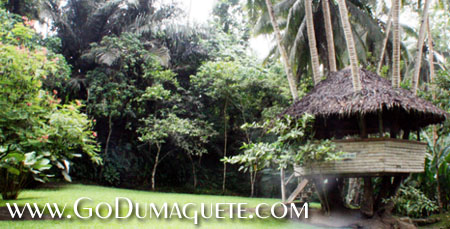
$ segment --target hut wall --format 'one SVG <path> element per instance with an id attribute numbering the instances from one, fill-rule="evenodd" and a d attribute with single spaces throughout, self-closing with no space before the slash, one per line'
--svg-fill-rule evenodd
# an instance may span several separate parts
<path id="1" fill-rule="evenodd" d="M 424 164 L 426 149 L 426 144 L 421 142 L 393 139 L 369 139 L 353 140 L 339 140 L 335 141 L 337 148 L 345 153 L 342 160 L 325 162 L 316 162 L 304 167 L 295 167 L 294 169 L 297 176 L 305 176 L 321 174 L 324 175 L 335 175 L 355 177 L 362 176 L 377 176 L 389 174 L 408 173 L 417 173 L 424 172 Z"/>

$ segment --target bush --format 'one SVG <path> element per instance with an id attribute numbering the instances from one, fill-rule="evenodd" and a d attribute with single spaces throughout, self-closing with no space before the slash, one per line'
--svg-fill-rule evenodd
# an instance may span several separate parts
<path id="1" fill-rule="evenodd" d="M 46 52 L 41 48 L 30 49 L 24 46 L 2 45 L 0 49 L 0 82 L 2 86 L 0 91 L 0 191 L 4 199 L 15 199 L 30 175 L 36 180 L 43 182 L 51 176 L 48 172 L 53 165 L 60 169 L 65 179 L 70 181 L 69 171 L 71 158 L 81 157 L 81 153 L 86 153 L 95 163 L 100 163 L 100 159 L 97 155 L 98 148 L 95 138 L 97 133 L 90 131 L 92 124 L 85 114 L 80 113 L 79 108 L 83 105 L 79 102 L 60 106 L 60 100 L 55 96 L 59 93 L 55 90 L 51 93 L 42 90 L 42 81 L 49 75 L 54 75 L 67 66 L 60 66 L 57 60 L 48 60 Z"/>
<path id="2" fill-rule="evenodd" d="M 395 212 L 400 215 L 403 215 L 417 218 L 421 217 L 428 216 L 432 213 L 437 211 L 438 207 L 435 201 L 430 200 L 422 191 L 411 186 L 402 186 L 399 191 L 398 197 L 394 199 L 395 208 Z"/>

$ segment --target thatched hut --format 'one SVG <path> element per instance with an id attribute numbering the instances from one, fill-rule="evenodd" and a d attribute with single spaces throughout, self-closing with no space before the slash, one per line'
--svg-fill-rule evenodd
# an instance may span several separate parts
<path id="1" fill-rule="evenodd" d="M 333 203 L 337 206 L 341 205 L 339 188 L 343 177 L 364 177 L 364 199 L 361 206 L 361 211 L 367 215 L 373 214 L 373 209 L 383 205 L 382 200 L 395 193 L 402 180 L 407 174 L 423 172 L 426 149 L 426 144 L 419 141 L 409 140 L 410 133 L 421 129 L 429 125 L 443 122 L 447 118 L 447 113 L 436 107 L 430 102 L 415 96 L 409 91 L 401 88 L 393 88 L 390 81 L 364 69 L 360 69 L 362 90 L 355 92 L 353 88 L 350 68 L 330 73 L 326 79 L 317 84 L 311 92 L 296 102 L 281 114 L 298 117 L 305 113 L 313 114 L 316 118 L 314 123 L 315 139 L 333 139 L 340 150 L 346 152 L 345 159 L 336 161 L 317 162 L 301 167 L 295 167 L 295 174 L 315 181 L 316 186 L 328 185 L 328 196 L 324 193 L 318 194 L 329 203 Z M 371 177 L 382 176 L 382 188 L 387 190 L 379 193 L 378 197 L 374 201 Z M 289 199 L 294 198 L 301 190 L 300 184 L 298 190 Z M 321 182 L 322 178 L 328 178 L 328 184 Z M 334 208 L 329 206 L 328 210 Z"/>
<path id="2" fill-rule="evenodd" d="M 364 119 L 365 129 L 364 135 L 379 133 L 390 132 L 395 136 L 401 129 L 405 132 L 416 131 L 428 125 L 440 123 L 444 121 L 446 117 L 446 113 L 428 101 L 414 96 L 410 91 L 400 88 L 395 89 L 391 87 L 391 82 L 369 71 L 362 69 L 360 71 L 362 90 L 359 92 L 354 92 L 351 80 L 351 74 L 350 69 L 345 69 L 340 71 L 331 73 L 327 78 L 316 85 L 314 89 L 300 100 L 297 101 L 283 113 L 296 117 L 300 116 L 305 113 L 316 115 L 315 129 L 317 138 L 330 138 L 332 137 L 341 138 L 347 135 L 360 135 L 362 131 L 360 127 L 361 115 Z"/>
<path id="3" fill-rule="evenodd" d="M 376 176 L 389 174 L 423 172 L 424 168 L 425 144 L 417 141 L 408 141 L 410 132 L 417 131 L 431 124 L 441 123 L 446 119 L 447 113 L 438 108 L 428 101 L 414 96 L 410 91 L 400 88 L 393 89 L 390 81 L 364 69 L 360 70 L 362 90 L 358 92 L 354 92 L 351 79 L 351 72 L 349 68 L 336 72 L 330 73 L 327 78 L 316 85 L 313 90 L 282 113 L 295 117 L 298 117 L 305 113 L 313 114 L 316 118 L 314 125 L 315 137 L 319 139 L 328 139 L 333 138 L 342 151 L 346 152 L 346 160 L 333 162 L 317 163 L 306 168 L 297 168 L 298 175 L 318 174 L 326 175 L 365 176 Z M 396 139 L 401 133 L 404 140 Z"/>

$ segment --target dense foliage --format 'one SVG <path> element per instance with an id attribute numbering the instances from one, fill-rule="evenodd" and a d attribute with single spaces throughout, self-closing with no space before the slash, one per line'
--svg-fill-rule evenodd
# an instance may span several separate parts
<path id="1" fill-rule="evenodd" d="M 268 120 L 261 124 L 254 123 L 250 124 L 247 123 L 242 126 L 243 129 L 259 129 L 264 133 L 259 137 L 252 140 L 248 143 L 244 143 L 241 148 L 244 149 L 244 153 L 231 157 L 225 157 L 224 162 L 234 164 L 240 164 L 239 171 L 250 172 L 252 191 L 250 196 L 253 196 L 254 185 L 259 171 L 271 165 L 279 169 L 292 169 L 295 165 L 300 166 L 308 166 L 311 162 L 318 161 L 322 161 L 339 160 L 342 153 L 336 150 L 334 144 L 328 140 L 319 141 L 313 139 L 313 130 L 314 116 L 306 114 L 296 120 L 289 116 L 281 117 L 276 119 Z"/>
<path id="2" fill-rule="evenodd" d="M 278 169 L 291 170 L 294 164 L 306 165 L 311 161 L 340 159 L 331 141 L 316 142 L 311 138 L 313 117 L 307 115 L 297 120 L 286 117 L 274 119 L 290 102 L 290 93 L 285 74 L 279 62 L 277 49 L 273 47 L 263 63 L 252 54 L 249 38 L 253 34 L 274 34 L 264 1 L 246 1 L 246 8 L 236 0 L 221 0 L 215 5 L 209 24 L 199 25 L 186 20 L 185 13 L 176 2 L 141 1 L 19 0 L 0 2 L 0 81 L 1 85 L 0 134 L 0 178 L 0 185 L 4 198 L 14 198 L 29 177 L 45 181 L 59 169 L 64 178 L 122 187 L 190 192 L 227 193 L 279 197 Z M 421 135 L 428 143 L 425 173 L 411 176 L 401 190 L 396 207 L 398 213 L 417 217 L 436 212 L 436 204 L 442 210 L 450 208 L 450 121 L 425 131 Z M 302 1 L 273 1 L 274 9 L 293 68 L 300 98 L 312 88 L 311 71 L 305 13 Z M 380 59 L 382 42 L 386 32 L 388 9 L 384 2 L 368 1 L 348 1 L 360 64 L 373 71 Z M 450 77 L 448 73 L 448 32 L 448 4 L 442 1 L 431 12 L 431 30 L 436 48 L 434 64 L 424 57 L 421 81 L 431 81 L 427 75 L 432 64 L 438 71 L 436 85 L 423 85 L 424 97 L 450 112 Z M 313 14 L 322 73 L 329 72 L 326 41 L 323 25 L 323 9 L 320 1 L 313 1 Z M 348 56 L 335 2 L 330 1 L 338 67 L 344 67 Z M 402 46 L 403 87 L 409 87 L 409 69 L 414 65 L 408 43 L 417 36 L 417 29 L 402 25 L 407 37 Z M 391 43 L 389 39 L 381 73 L 386 78 L 389 74 Z M 36 19 L 50 24 L 44 39 L 34 31 Z M 404 2 L 418 12 L 423 2 Z M 242 171 L 248 171 L 251 176 L 243 175 Z"/>
<path id="3" fill-rule="evenodd" d="M 60 104 L 62 100 L 57 97 L 58 91 L 54 90 L 50 93 L 42 88 L 43 82 L 50 78 L 63 78 L 68 76 L 68 68 L 63 59 L 47 52 L 46 48 L 38 45 L 33 39 L 35 35 L 33 31 L 18 20 L 1 10 L 2 24 L 11 27 L 11 31 L 1 31 L 0 38 L 2 44 L 0 48 L 0 82 L 2 86 L 0 90 L 0 173 L 2 178 L 0 182 L 0 191 L 4 199 L 15 199 L 29 177 L 44 182 L 55 173 L 47 171 L 54 165 L 61 170 L 62 174 L 66 180 L 71 180 L 69 175 L 70 161 L 76 157 L 81 157 L 83 152 L 95 163 L 100 163 L 101 159 L 96 155 L 99 149 L 95 137 L 95 132 L 92 132 L 92 122 L 88 119 L 87 115 L 80 112 L 82 105 L 80 101 L 68 104 Z M 24 17 L 25 24 L 29 21 Z"/>

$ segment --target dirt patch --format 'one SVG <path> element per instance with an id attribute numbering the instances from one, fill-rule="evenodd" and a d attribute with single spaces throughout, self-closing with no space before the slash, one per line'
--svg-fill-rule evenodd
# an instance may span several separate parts
<path id="1" fill-rule="evenodd" d="M 0 207 L 0 221 L 22 220 L 55 220 L 59 218 L 53 218 L 49 215 L 45 215 L 45 214 L 40 218 L 36 216 L 37 217 L 32 218 L 32 217 L 28 211 L 28 209 L 25 210 L 21 218 L 18 218 L 17 213 L 15 217 L 16 218 L 12 218 L 8 208 L 6 206 L 4 207 Z M 22 205 L 18 208 L 23 209 Z"/>
<path id="2" fill-rule="evenodd" d="M 379 216 L 375 216 L 371 218 L 367 218 L 361 214 L 359 210 L 346 209 L 336 212 L 332 212 L 331 215 L 324 215 L 322 211 L 318 209 L 310 209 L 308 219 L 302 218 L 292 220 L 298 220 L 304 223 L 310 224 L 310 225 L 328 228 L 364 228 L 371 229 L 388 228 L 411 229 L 417 228 L 413 223 L 407 220 L 397 218 L 390 215 Z"/>

